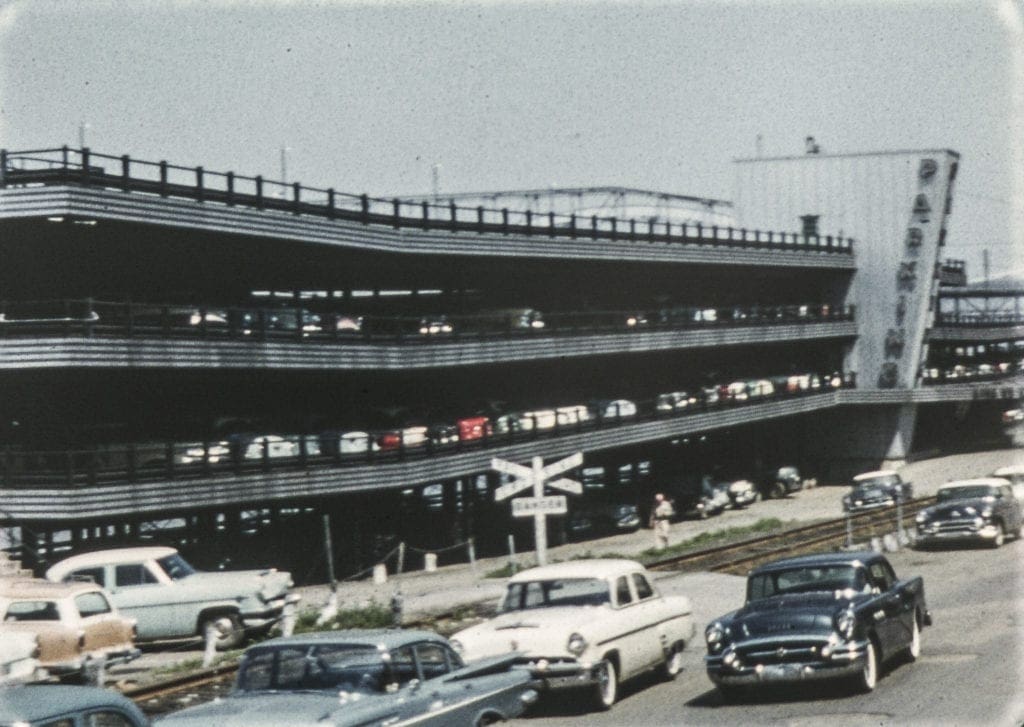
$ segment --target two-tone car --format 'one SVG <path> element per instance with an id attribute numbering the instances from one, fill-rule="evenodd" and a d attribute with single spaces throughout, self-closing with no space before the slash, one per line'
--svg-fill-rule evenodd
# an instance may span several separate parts
<path id="1" fill-rule="evenodd" d="M 851 491 L 842 498 L 843 510 L 848 513 L 857 513 L 877 508 L 893 506 L 898 502 L 905 502 L 913 497 L 912 483 L 903 481 L 899 473 L 891 470 L 881 470 L 859 474 L 853 478 Z"/>
<path id="2" fill-rule="evenodd" d="M 242 657 L 233 691 L 212 702 L 180 711 L 159 720 L 157 724 L 178 727 L 304 727 L 315 724 L 341 727 L 375 725 L 433 727 L 490 724 L 519 716 L 537 699 L 529 671 L 513 667 L 511 654 L 466 665 L 445 639 L 431 632 L 410 630 L 349 630 L 313 633 L 273 639 L 249 648 Z"/>
<path id="3" fill-rule="evenodd" d="M 921 547 L 941 542 L 958 541 L 972 541 L 985 543 L 993 547 L 1000 547 L 1007 537 L 1020 538 L 1024 535 L 1024 518 L 1020 502 L 1015 496 L 1008 480 L 992 477 L 966 480 L 950 483 L 939 488 L 936 497 L 936 504 L 922 510 L 916 517 L 916 546 Z"/>
<path id="4" fill-rule="evenodd" d="M 265 633 L 282 617 L 286 605 L 296 603 L 300 597 L 290 592 L 293 583 L 290 573 L 274 570 L 199 572 L 172 547 L 148 546 L 99 551 L 72 556 L 53 565 L 46 573 L 46 579 L 56 582 L 89 580 L 105 588 L 122 614 L 137 619 L 138 639 L 144 641 L 204 637 L 211 630 L 216 634 L 215 643 L 220 651 L 241 645 L 247 633 Z"/>
<path id="5" fill-rule="evenodd" d="M 513 652 L 546 690 L 576 689 L 589 691 L 594 707 L 608 710 L 616 700 L 620 681 L 657 668 L 666 678 L 673 679 L 682 669 L 684 649 L 696 632 L 689 598 L 682 596 L 664 596 L 659 593 L 650 574 L 638 562 L 622 559 L 585 559 L 528 569 L 510 578 L 496 617 L 453 635 L 452 644 L 468 662 Z"/>
<path id="6" fill-rule="evenodd" d="M 135 619 L 121 615 L 107 593 L 96 584 L 82 582 L 54 583 L 40 579 L 0 579 L 0 640 L 5 641 L 19 633 L 36 636 L 38 665 L 54 676 L 88 678 L 90 669 L 100 664 L 110 665 L 129 662 L 141 654 L 135 646 Z"/>
<path id="7" fill-rule="evenodd" d="M 745 605 L 712 621 L 705 630 L 707 674 L 727 701 L 744 688 L 775 682 L 806 682 L 825 679 L 850 679 L 862 692 L 874 689 L 882 662 L 901 655 L 912 662 L 921 654 L 920 628 L 932 623 L 926 604 L 922 577 L 900 579 L 882 553 L 866 552 L 817 554 L 781 560 L 755 568 L 748 576 Z"/>

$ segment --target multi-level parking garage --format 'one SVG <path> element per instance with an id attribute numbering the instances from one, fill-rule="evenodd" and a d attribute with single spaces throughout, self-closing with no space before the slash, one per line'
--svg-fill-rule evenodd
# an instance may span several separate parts
<path id="1" fill-rule="evenodd" d="M 67 148 L 2 154 L 0 188 L 2 317 L 0 321 L 0 385 L 4 390 L 2 515 L 30 563 L 45 562 L 59 550 L 170 536 L 207 564 L 223 557 L 274 563 L 315 578 L 321 514 L 329 514 L 343 567 L 359 568 L 398 541 L 436 549 L 472 536 L 480 549 L 500 547 L 510 526 L 507 506 L 493 503 L 492 457 L 521 461 L 582 451 L 606 491 L 641 504 L 679 468 L 700 472 L 725 463 L 740 471 L 793 463 L 827 481 L 912 454 L 920 407 L 964 420 L 1019 395 L 1019 350 L 1010 368 L 983 377 L 928 376 L 939 342 L 940 283 L 963 283 L 963 268 L 940 260 L 959 158 L 944 150 L 739 161 L 736 203 L 656 194 L 657 214 L 634 200 L 629 220 L 588 204 L 576 209 L 513 193 L 440 200 L 382 199 Z"/>

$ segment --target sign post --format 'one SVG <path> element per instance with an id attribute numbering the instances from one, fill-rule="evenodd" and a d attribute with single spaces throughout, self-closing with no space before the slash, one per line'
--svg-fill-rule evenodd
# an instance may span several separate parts
<path id="1" fill-rule="evenodd" d="M 501 501 L 517 493 L 532 487 L 533 497 L 523 497 L 512 500 L 512 516 L 517 517 L 527 517 L 532 515 L 534 519 L 535 545 L 538 565 L 546 565 L 547 537 L 546 516 L 567 513 L 567 502 L 564 495 L 545 496 L 545 483 L 552 488 L 573 494 L 582 494 L 582 486 L 579 482 L 564 478 L 546 482 L 551 478 L 581 465 L 583 461 L 583 453 L 577 453 L 562 460 L 545 466 L 541 457 L 532 457 L 531 468 L 496 458 L 491 461 L 491 469 L 515 477 L 512 481 L 497 488 L 495 492 L 495 501 Z"/>

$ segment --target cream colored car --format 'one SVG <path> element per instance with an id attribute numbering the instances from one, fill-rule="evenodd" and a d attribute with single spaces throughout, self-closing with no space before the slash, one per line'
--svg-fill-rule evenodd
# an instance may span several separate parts
<path id="1" fill-rule="evenodd" d="M 453 635 L 451 643 L 467 661 L 517 651 L 534 676 L 548 690 L 575 688 L 590 690 L 594 707 L 607 710 L 616 700 L 619 682 L 654 668 L 671 680 L 682 670 L 682 651 L 694 636 L 695 628 L 689 599 L 682 596 L 661 596 L 650 574 L 637 562 L 621 559 L 594 559 L 567 562 L 522 571 L 510 579 L 497 617 Z"/>
<path id="2" fill-rule="evenodd" d="M 0 587 L 0 639 L 10 633 L 27 633 L 37 635 L 40 665 L 54 675 L 83 676 L 91 665 L 123 663 L 138 657 L 140 653 L 134 646 L 135 620 L 121 616 L 103 589 L 95 584 L 82 582 L 54 583 L 39 579 L 1 579 Z"/>

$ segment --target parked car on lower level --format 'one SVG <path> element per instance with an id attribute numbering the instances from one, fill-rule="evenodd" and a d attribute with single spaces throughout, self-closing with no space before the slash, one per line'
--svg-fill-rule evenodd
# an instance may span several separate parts
<path id="1" fill-rule="evenodd" d="M 35 633 L 4 630 L 0 632 L 0 685 L 5 685 L 35 681 L 45 678 L 47 674 L 40 664 L 39 658 L 40 654 L 39 639 Z"/>
<path id="2" fill-rule="evenodd" d="M 0 688 L 0 725 L 15 727 L 149 727 L 150 721 L 131 700 L 111 690 L 91 687 L 46 684 L 42 685 L 23 685 Z"/>
<path id="3" fill-rule="evenodd" d="M 138 640 L 143 641 L 204 636 L 209 628 L 216 629 L 216 645 L 221 650 L 233 648 L 242 643 L 247 633 L 266 633 L 282 616 L 287 603 L 296 603 L 301 597 L 289 591 L 293 584 L 290 573 L 271 570 L 200 572 L 193 568 L 173 547 L 150 546 L 99 551 L 72 556 L 53 565 L 46 572 L 46 579 L 57 582 L 89 579 L 107 590 L 113 603 L 124 615 L 137 619 Z"/>
<path id="4" fill-rule="evenodd" d="M 745 605 L 712 621 L 705 630 L 707 674 L 726 700 L 735 697 L 742 688 L 781 682 L 808 682 L 825 679 L 852 679 L 861 691 L 873 691 L 883 662 L 902 654 L 913 662 L 920 654 L 920 629 L 932 623 L 926 604 L 922 577 L 899 579 L 883 554 L 865 553 L 828 553 L 785 559 L 757 567 L 748 575 Z"/>
<path id="5" fill-rule="evenodd" d="M 919 512 L 916 518 L 916 545 L 920 547 L 939 542 L 958 541 L 973 541 L 986 543 L 994 547 L 1000 547 L 1008 536 L 1017 539 L 1024 537 L 1024 517 L 1020 503 L 1014 495 L 1009 481 L 1001 478 L 979 478 L 948 483 L 938 490 L 935 504 Z"/>
<path id="6" fill-rule="evenodd" d="M 782 466 L 770 469 L 760 475 L 757 481 L 758 488 L 764 498 L 782 498 L 799 491 L 803 489 L 803 480 L 799 471 L 795 466 Z"/>
<path id="7" fill-rule="evenodd" d="M 304 727 L 315 724 L 348 727 L 379 725 L 438 727 L 491 724 L 520 716 L 537 698 L 529 672 L 511 667 L 515 656 L 507 653 L 466 665 L 445 639 L 431 632 L 407 630 L 350 630 L 306 634 L 274 639 L 249 648 L 243 656 L 233 689 L 225 697 L 166 716 L 158 724 L 176 727 L 208 727 L 212 725 L 256 727 Z"/>
<path id="8" fill-rule="evenodd" d="M 109 665 L 129 662 L 141 654 L 134 644 L 135 619 L 122 616 L 101 587 L 94 583 L 78 582 L 58 583 L 34 579 L 0 579 L 0 641 L 15 633 L 28 633 L 37 637 L 39 665 L 53 675 L 84 678 L 91 667 L 101 663 Z"/>
<path id="9" fill-rule="evenodd" d="M 738 479 L 727 483 L 727 493 L 734 508 L 739 508 L 748 506 L 756 502 L 760 497 L 760 493 L 754 483 L 746 479 Z"/>
<path id="10" fill-rule="evenodd" d="M 1011 425 L 1024 422 L 1024 409 L 1015 408 L 1004 411 L 1001 416 L 1001 420 L 1004 425 Z"/>
<path id="11" fill-rule="evenodd" d="M 513 652 L 547 691 L 572 688 L 589 691 L 594 707 L 607 710 L 616 701 L 620 682 L 656 667 L 667 678 L 674 679 L 683 668 L 683 649 L 693 638 L 695 629 L 690 600 L 681 596 L 661 596 L 650 575 L 640 564 L 630 560 L 598 559 L 566 562 L 522 571 L 510 578 L 497 617 L 454 634 L 451 644 L 469 661 Z"/>

